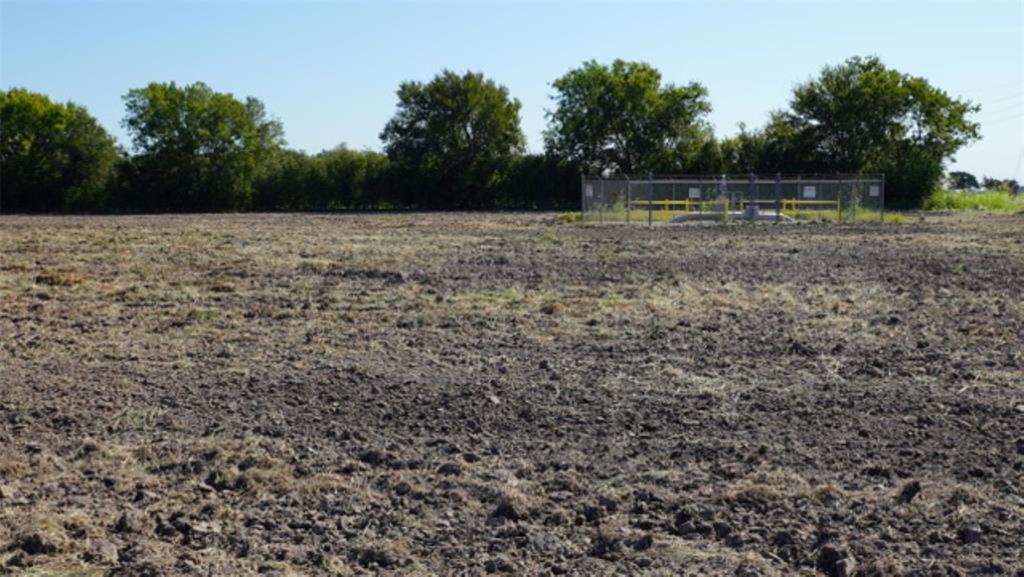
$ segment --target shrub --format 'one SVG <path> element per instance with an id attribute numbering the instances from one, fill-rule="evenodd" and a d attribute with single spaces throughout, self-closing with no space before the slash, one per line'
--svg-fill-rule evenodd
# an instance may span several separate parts
<path id="1" fill-rule="evenodd" d="M 975 193 L 963 191 L 936 191 L 925 200 L 924 206 L 925 210 L 986 210 L 996 212 L 1012 212 L 1024 210 L 1024 196 L 1012 195 L 1007 192 L 995 192 Z"/>

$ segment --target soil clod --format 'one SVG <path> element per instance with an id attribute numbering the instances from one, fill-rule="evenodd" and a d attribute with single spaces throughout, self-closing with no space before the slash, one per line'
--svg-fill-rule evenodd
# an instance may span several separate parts
<path id="1" fill-rule="evenodd" d="M 979 543 L 982 539 L 982 532 L 979 526 L 973 525 L 966 525 L 968 526 L 961 527 L 958 534 L 961 542 L 965 544 L 972 544 Z"/>
<path id="2" fill-rule="evenodd" d="M 921 492 L 921 483 L 915 479 L 914 481 L 910 481 L 904 484 L 897 497 L 897 501 L 903 504 L 910 504 L 916 496 Z"/>

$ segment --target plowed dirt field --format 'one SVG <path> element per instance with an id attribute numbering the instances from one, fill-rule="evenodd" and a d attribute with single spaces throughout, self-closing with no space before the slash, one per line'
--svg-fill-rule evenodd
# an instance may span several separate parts
<path id="1" fill-rule="evenodd" d="M 654 228 L 563 224 L 551 214 L 403 214 L 399 215 L 245 215 L 0 218 L 0 571 L 33 575 L 457 574 L 684 575 L 1024 575 L 1024 215 L 934 215 L 898 224 L 701 225 Z"/>

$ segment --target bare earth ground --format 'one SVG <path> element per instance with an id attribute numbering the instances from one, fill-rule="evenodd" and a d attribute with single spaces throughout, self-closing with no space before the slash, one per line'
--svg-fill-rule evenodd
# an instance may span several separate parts
<path id="1" fill-rule="evenodd" d="M 654 229 L 560 224 L 552 215 L 229 215 L 117 217 L 3 217 L 0 225 L 0 570 L 31 575 L 445 574 L 704 575 L 1024 575 L 1024 216 L 945 215 L 901 225 L 720 225 Z"/>

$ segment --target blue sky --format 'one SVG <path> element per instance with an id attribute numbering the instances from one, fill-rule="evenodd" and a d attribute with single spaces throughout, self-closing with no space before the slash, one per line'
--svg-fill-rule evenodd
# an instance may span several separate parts
<path id="1" fill-rule="evenodd" d="M 753 128 L 763 124 L 771 110 L 785 106 L 794 85 L 853 55 L 877 54 L 890 67 L 926 78 L 949 93 L 980 103 L 983 140 L 960 152 L 952 168 L 1001 177 L 1024 177 L 1024 0 L 997 2 L 561 2 L 121 2 L 0 1 L 0 84 L 4 89 L 19 86 L 84 105 L 124 143 L 122 94 L 151 81 L 206 82 L 217 90 L 261 98 L 271 114 L 283 121 L 289 146 L 315 152 L 344 142 L 355 148 L 380 148 L 378 134 L 395 109 L 395 89 L 402 80 L 428 80 L 442 68 L 481 71 L 505 86 L 522 102 L 522 124 L 532 150 L 540 151 L 552 80 L 588 59 L 608 62 L 615 58 L 646 61 L 661 70 L 666 82 L 702 82 L 709 90 L 714 110 L 710 118 L 720 136 L 734 134 L 740 121 Z"/>

